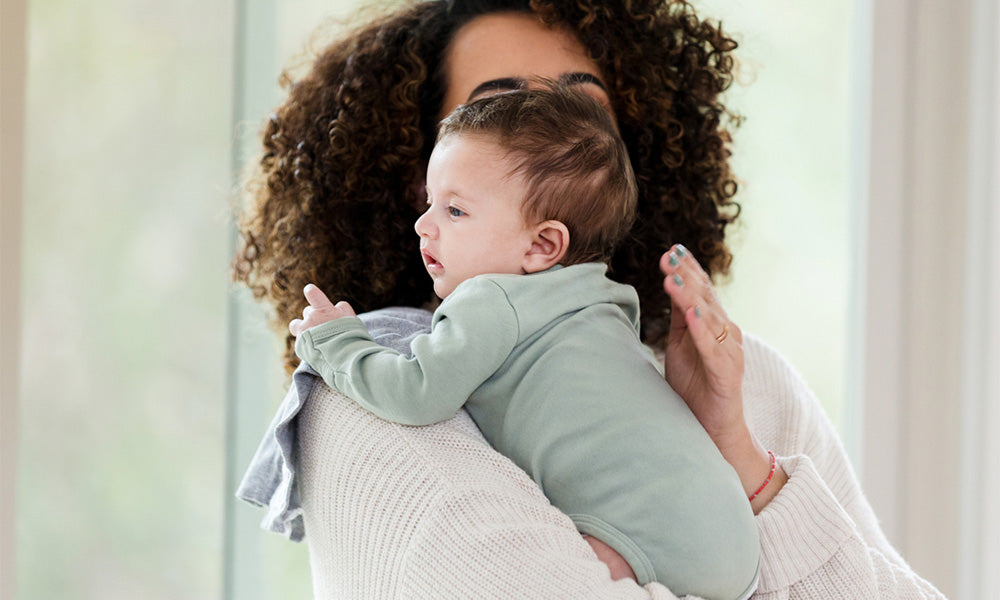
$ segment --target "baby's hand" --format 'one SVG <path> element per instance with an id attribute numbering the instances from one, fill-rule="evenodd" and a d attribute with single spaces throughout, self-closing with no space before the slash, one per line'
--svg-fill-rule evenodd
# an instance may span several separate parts
<path id="1" fill-rule="evenodd" d="M 305 285 L 304 294 L 310 304 L 303 309 L 303 319 L 293 319 L 289 324 L 289 332 L 297 338 L 303 331 L 335 319 L 357 315 L 347 301 L 341 301 L 334 305 L 324 293 L 312 283 Z"/>

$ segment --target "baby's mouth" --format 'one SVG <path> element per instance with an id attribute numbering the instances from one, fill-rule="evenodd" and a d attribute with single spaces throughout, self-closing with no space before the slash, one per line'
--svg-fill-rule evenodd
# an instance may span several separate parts
<path id="1" fill-rule="evenodd" d="M 434 256 L 425 250 L 421 250 L 426 268 L 431 269 L 438 269 L 442 268 L 441 263 L 436 260 Z"/>

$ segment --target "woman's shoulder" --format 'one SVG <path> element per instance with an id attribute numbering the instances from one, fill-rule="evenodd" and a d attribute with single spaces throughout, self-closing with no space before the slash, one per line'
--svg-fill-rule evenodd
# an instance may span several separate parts
<path id="1" fill-rule="evenodd" d="M 451 419 L 428 426 L 412 427 L 382 421 L 321 381 L 317 382 L 300 414 L 297 446 L 300 496 L 317 597 L 358 596 L 377 598 L 429 596 L 425 593 L 406 593 L 415 586 L 436 589 L 445 583 L 482 585 L 481 579 L 461 576 L 462 564 L 497 560 L 497 548 L 504 549 L 502 541 L 536 534 L 540 527 L 560 541 L 568 538 L 587 549 L 568 518 L 554 510 L 531 479 L 488 444 L 464 409 Z M 511 558 L 502 565 L 505 574 L 521 563 Z M 433 575 L 434 581 L 413 579 Z"/>
<path id="2" fill-rule="evenodd" d="M 788 360 L 775 348 L 756 335 L 748 332 L 743 332 L 743 340 L 746 374 L 751 376 L 753 383 L 763 385 L 775 385 L 780 388 L 787 387 L 791 384 L 798 385 L 805 385 L 803 378 Z"/>
<path id="3" fill-rule="evenodd" d="M 464 409 L 450 419 L 429 426 L 413 427 L 396 424 L 380 419 L 320 381 L 316 384 L 299 418 L 298 450 L 300 467 L 303 471 L 303 488 L 322 477 L 338 487 L 338 492 L 350 504 L 356 497 L 395 487 L 399 493 L 418 492 L 426 498 L 442 493 L 460 494 L 465 490 L 481 490 L 494 487 L 537 493 L 537 488 L 524 472 L 489 445 Z M 311 491 L 302 489 L 303 496 Z"/>
<path id="4" fill-rule="evenodd" d="M 428 597 L 676 598 L 656 582 L 642 588 L 630 581 L 612 582 L 607 569 L 576 530 L 570 518 L 552 506 L 529 476 L 489 446 L 465 411 L 446 421 L 423 427 L 402 426 L 378 419 L 323 383 L 317 384 L 301 414 L 299 447 L 302 503 L 316 597 L 365 597 L 369 598 Z"/>
<path id="5" fill-rule="evenodd" d="M 833 433 L 824 410 L 806 381 L 794 366 L 776 349 L 755 335 L 744 332 L 743 339 L 745 363 L 745 370 L 743 383 L 744 407 L 748 424 L 762 444 L 780 454 L 789 455 L 803 452 L 810 436 L 816 435 L 818 431 Z"/>

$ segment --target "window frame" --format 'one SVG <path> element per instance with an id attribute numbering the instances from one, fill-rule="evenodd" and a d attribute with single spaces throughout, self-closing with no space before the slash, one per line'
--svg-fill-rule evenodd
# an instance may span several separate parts
<path id="1" fill-rule="evenodd" d="M 3 17 L 0 21 L 0 128 L 3 132 L 0 142 L 0 283 L 0 414 L 0 533 L 0 598 L 13 598 L 16 590 L 16 496 L 18 428 L 19 421 L 21 346 L 21 232 L 23 199 L 24 131 L 26 69 L 26 36 L 27 14 L 26 0 L 1 0 Z"/>

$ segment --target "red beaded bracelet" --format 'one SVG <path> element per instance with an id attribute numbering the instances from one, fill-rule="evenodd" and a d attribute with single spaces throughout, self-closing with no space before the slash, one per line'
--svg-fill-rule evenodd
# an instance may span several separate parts
<path id="1" fill-rule="evenodd" d="M 768 450 L 768 454 L 770 458 L 770 471 L 768 476 L 757 490 L 752 494 L 748 496 L 748 500 L 752 502 L 765 488 L 771 481 L 776 471 L 776 457 L 772 451 Z"/>

